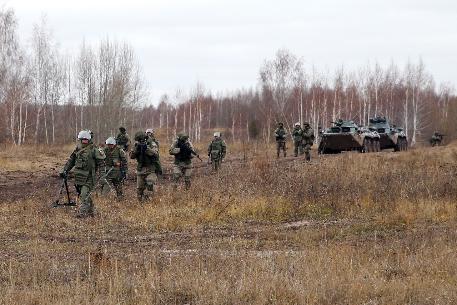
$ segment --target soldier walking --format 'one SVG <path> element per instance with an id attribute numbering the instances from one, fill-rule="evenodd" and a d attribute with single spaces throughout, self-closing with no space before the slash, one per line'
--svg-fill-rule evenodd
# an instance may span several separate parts
<path id="1" fill-rule="evenodd" d="M 226 145 L 225 141 L 221 138 L 221 133 L 219 132 L 215 132 L 214 134 L 214 138 L 211 142 L 208 147 L 208 156 L 212 165 L 212 169 L 215 171 L 218 171 L 220 167 L 222 161 L 225 157 L 226 153 Z"/>
<path id="2" fill-rule="evenodd" d="M 313 129 L 312 128 L 308 122 L 304 122 L 303 125 L 303 148 L 305 153 L 305 157 L 306 161 L 310 161 L 311 159 L 310 150 L 315 138 Z"/>
<path id="3" fill-rule="evenodd" d="M 77 217 L 82 218 L 89 216 L 94 216 L 94 207 L 91 194 L 96 184 L 96 172 L 98 171 L 100 176 L 105 176 L 105 155 L 103 150 L 97 149 L 94 145 L 90 143 L 91 139 L 90 132 L 84 130 L 79 132 L 78 136 L 79 142 L 76 148 L 70 156 L 63 170 L 60 174 L 61 178 L 66 178 L 70 170 L 74 167 L 75 185 L 81 203 Z"/>
<path id="4" fill-rule="evenodd" d="M 280 152 L 280 150 L 283 150 L 284 157 L 286 157 L 286 137 L 287 133 L 286 130 L 285 130 L 282 122 L 280 122 L 279 121 L 278 126 L 274 133 L 276 141 L 277 153 L 277 158 L 279 158 Z"/>
<path id="5" fill-rule="evenodd" d="M 199 156 L 195 152 L 191 142 L 188 135 L 184 133 L 180 133 L 175 141 L 170 148 L 169 153 L 174 156 L 175 160 L 173 170 L 173 177 L 176 188 L 180 178 L 184 175 L 185 188 L 189 189 L 191 185 L 192 161 L 193 155 Z"/>
<path id="6" fill-rule="evenodd" d="M 301 127 L 299 122 L 298 122 L 294 124 L 294 128 L 292 132 L 293 139 L 294 143 L 294 156 L 297 157 L 299 152 L 301 156 L 304 152 L 303 147 L 302 141 L 303 143 L 303 131 Z"/>
<path id="7" fill-rule="evenodd" d="M 108 194 L 111 189 L 111 185 L 114 187 L 118 200 L 123 198 L 123 190 L 122 183 L 123 177 L 122 173 L 126 171 L 127 164 L 127 160 L 126 155 L 123 149 L 116 145 L 116 141 L 114 137 L 109 137 L 105 142 L 106 145 L 104 149 L 105 157 L 106 155 L 105 162 L 106 168 L 108 172 L 106 178 L 102 182 L 102 195 Z"/>
<path id="8" fill-rule="evenodd" d="M 149 199 L 149 195 L 145 194 L 145 189 L 152 195 L 154 191 L 154 185 L 157 180 L 156 169 L 157 171 L 157 162 L 159 162 L 159 157 L 157 145 L 153 142 L 148 146 L 147 140 L 147 136 L 144 131 L 140 131 L 135 134 L 134 140 L 136 141 L 134 148 L 130 153 L 130 159 L 136 159 L 137 163 L 137 198 L 139 202 L 142 202 Z"/>

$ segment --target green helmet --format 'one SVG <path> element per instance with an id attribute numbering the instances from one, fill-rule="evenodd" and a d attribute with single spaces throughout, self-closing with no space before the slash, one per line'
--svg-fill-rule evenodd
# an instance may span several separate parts
<path id="1" fill-rule="evenodd" d="M 180 132 L 182 133 L 178 133 L 177 136 L 178 140 L 183 141 L 184 141 L 188 140 L 189 136 L 184 132 Z"/>
<path id="2" fill-rule="evenodd" d="M 305 122 L 304 121 L 303 126 L 310 126 L 309 122 Z"/>
<path id="3" fill-rule="evenodd" d="M 147 136 L 145 132 L 143 131 L 139 131 L 135 133 L 135 138 L 134 136 L 135 141 L 142 142 L 146 140 L 147 138 Z"/>
<path id="4" fill-rule="evenodd" d="M 119 127 L 119 131 L 123 133 L 124 132 L 126 131 L 125 127 L 121 127 L 123 126 Z"/>

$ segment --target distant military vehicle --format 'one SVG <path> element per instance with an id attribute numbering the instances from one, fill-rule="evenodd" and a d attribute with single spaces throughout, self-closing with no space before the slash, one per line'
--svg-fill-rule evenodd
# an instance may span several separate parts
<path id="1" fill-rule="evenodd" d="M 393 148 L 395 152 L 396 151 L 403 151 L 407 150 L 408 146 L 407 138 L 402 128 L 398 128 L 394 125 L 390 124 L 388 120 L 384 117 L 375 117 L 370 119 L 368 127 L 370 131 L 375 131 L 379 134 L 380 138 L 380 143 L 381 149 L 389 149 Z"/>
<path id="2" fill-rule="evenodd" d="M 360 127 L 351 120 L 341 120 L 341 119 L 336 122 L 332 122 L 333 126 L 320 133 L 320 142 L 318 148 L 318 154 L 324 154 L 339 153 L 343 151 L 359 151 L 364 153 L 380 151 L 380 145 L 379 143 L 380 137 L 376 131 L 371 131 L 365 127 Z"/>

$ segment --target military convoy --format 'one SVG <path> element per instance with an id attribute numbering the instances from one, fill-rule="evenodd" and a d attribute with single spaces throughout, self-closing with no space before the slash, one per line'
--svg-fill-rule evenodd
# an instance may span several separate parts
<path id="1" fill-rule="evenodd" d="M 326 154 L 339 153 L 343 151 L 358 151 L 363 153 L 378 152 L 384 149 L 392 148 L 396 151 L 402 151 L 407 149 L 407 140 L 406 136 L 401 128 L 397 128 L 389 123 L 385 117 L 376 117 L 369 120 L 370 123 L 368 127 L 363 127 L 359 126 L 351 120 L 344 120 L 340 119 L 335 122 L 331 122 L 333 126 L 320 133 L 320 139 L 318 149 L 318 154 Z"/>

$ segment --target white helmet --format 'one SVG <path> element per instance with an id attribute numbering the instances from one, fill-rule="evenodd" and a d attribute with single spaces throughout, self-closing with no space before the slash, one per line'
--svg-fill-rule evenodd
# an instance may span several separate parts
<path id="1" fill-rule="evenodd" d="M 151 128 L 147 128 L 149 129 L 146 129 L 146 133 L 150 133 L 153 134 L 154 132 L 155 131 Z"/>
<path id="2" fill-rule="evenodd" d="M 215 132 L 214 135 L 214 137 L 220 137 L 221 135 L 221 133 L 219 132 Z"/>
<path id="3" fill-rule="evenodd" d="M 295 127 L 299 127 L 302 125 L 298 122 L 294 124 Z"/>
<path id="4" fill-rule="evenodd" d="M 116 145 L 116 141 L 114 137 L 109 137 L 105 142 L 105 144 L 110 145 Z"/>
<path id="5" fill-rule="evenodd" d="M 78 135 L 78 139 L 84 139 L 91 140 L 91 136 L 90 131 L 85 130 L 81 130 L 83 131 L 80 131 Z"/>

